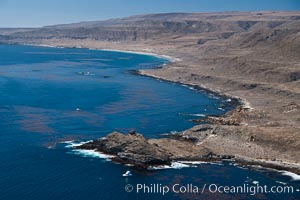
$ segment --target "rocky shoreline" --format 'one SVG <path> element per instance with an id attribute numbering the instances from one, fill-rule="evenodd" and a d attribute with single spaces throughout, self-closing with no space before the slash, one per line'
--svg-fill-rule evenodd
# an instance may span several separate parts
<path id="1" fill-rule="evenodd" d="M 211 86 L 208 87 L 200 82 L 194 83 L 184 79 L 178 80 L 180 77 L 180 72 L 176 72 L 174 77 L 170 78 L 169 76 L 174 74 L 168 74 L 168 68 L 179 65 L 177 62 L 182 63 L 182 61 L 174 61 L 166 65 L 157 67 L 152 70 L 134 70 L 129 72 L 134 74 L 153 78 L 164 81 L 180 84 L 190 88 L 218 96 L 225 99 L 230 99 L 230 104 L 237 108 L 227 113 L 223 116 L 208 116 L 194 120 L 195 123 L 207 123 L 198 125 L 175 135 L 170 135 L 166 138 L 156 139 L 145 139 L 142 135 L 137 134 L 144 144 L 147 143 L 151 144 L 146 146 L 153 154 L 152 150 L 160 152 L 158 160 L 150 153 L 140 154 L 141 150 L 138 142 L 135 150 L 127 152 L 131 147 L 126 144 L 122 145 L 125 149 L 120 148 L 117 152 L 113 151 L 109 148 L 105 148 L 98 146 L 106 144 L 113 146 L 107 138 L 110 134 L 106 138 L 102 138 L 75 148 L 79 149 L 95 150 L 103 153 L 113 155 L 112 161 L 124 164 L 128 164 L 144 168 L 155 165 L 169 165 L 174 161 L 201 161 L 210 162 L 219 161 L 223 159 L 230 159 L 238 165 L 249 166 L 260 166 L 272 169 L 281 170 L 285 170 L 300 174 L 300 166 L 294 154 L 288 154 L 292 151 L 297 153 L 297 146 L 296 149 L 285 147 L 290 150 L 285 152 L 281 145 L 281 141 L 274 137 L 272 132 L 283 132 L 289 130 L 284 127 L 278 129 L 278 122 L 274 121 L 264 110 L 254 109 L 246 99 L 215 88 Z M 112 136 L 124 139 L 121 133 L 112 133 Z M 68 45 L 61 45 L 67 47 L 71 47 Z M 74 49 L 79 47 L 72 46 Z M 260 133 L 268 133 L 265 135 Z M 180 152 L 184 150 L 184 154 Z"/>
<path id="2" fill-rule="evenodd" d="M 93 150 L 104 154 L 112 155 L 112 161 L 123 164 L 128 164 L 140 168 L 146 168 L 164 165 L 170 165 L 174 162 L 179 161 L 198 161 L 213 162 L 225 160 L 229 160 L 240 166 L 249 167 L 258 165 L 267 168 L 278 170 L 284 170 L 300 174 L 300 165 L 296 163 L 291 163 L 282 161 L 275 158 L 271 159 L 267 158 L 255 158 L 246 154 L 252 151 L 259 156 L 258 148 L 260 142 L 256 135 L 249 134 L 245 137 L 235 136 L 230 132 L 233 130 L 225 128 L 227 126 L 232 127 L 243 126 L 242 118 L 246 115 L 252 115 L 257 117 L 258 113 L 251 113 L 250 109 L 239 106 L 234 110 L 227 112 L 225 115 L 216 117 L 209 116 L 198 120 L 202 122 L 210 122 L 210 124 L 203 124 L 195 126 L 188 130 L 174 134 L 168 134 L 161 138 L 157 139 L 147 139 L 141 134 L 132 131 L 126 134 L 115 132 L 109 134 L 105 137 L 74 147 L 78 149 Z M 237 154 L 231 153 L 229 148 L 227 152 L 224 146 L 220 151 L 220 144 L 228 141 L 228 144 L 232 145 L 232 142 L 239 143 L 241 153 Z"/>
<path id="3" fill-rule="evenodd" d="M 114 162 L 139 168 L 148 169 L 150 168 L 148 167 L 171 166 L 174 161 L 182 162 L 186 161 L 193 162 L 217 162 L 226 160 L 231 162 L 238 166 L 241 166 L 247 168 L 256 168 L 259 166 L 272 170 L 287 171 L 300 174 L 300 165 L 297 164 L 273 160 L 259 159 L 255 159 L 248 157 L 230 155 L 220 154 L 216 154 L 209 149 L 197 144 L 198 140 L 191 136 L 178 134 L 169 136 L 169 137 L 158 139 L 147 139 L 138 133 L 132 133 L 124 134 L 116 132 L 113 132 L 102 138 L 74 147 L 76 149 L 92 150 L 100 153 L 110 155 L 110 159 Z M 206 125 L 202 127 L 202 132 L 210 128 Z"/>
<path id="4" fill-rule="evenodd" d="M 99 147 L 105 144 L 114 146 L 107 139 L 111 134 L 104 138 L 102 138 L 75 148 L 79 149 L 95 150 L 103 153 L 113 155 L 112 161 L 124 164 L 128 164 L 144 168 L 155 165 L 169 165 L 174 161 L 199 161 L 212 162 L 230 158 L 234 162 L 238 165 L 249 166 L 258 166 L 279 170 L 285 170 L 300 174 L 300 166 L 295 157 L 290 158 L 289 152 L 276 151 L 278 140 L 274 138 L 275 140 L 270 139 L 268 135 L 260 135 L 260 132 L 265 132 L 264 128 L 267 128 L 267 132 L 274 127 L 275 129 L 278 125 L 262 110 L 252 108 L 247 100 L 212 87 L 208 87 L 200 83 L 192 83 L 184 79 L 180 80 L 176 79 L 179 74 L 175 72 L 175 78 L 169 78 L 169 74 L 165 74 L 170 66 L 174 65 L 177 66 L 177 62 L 183 61 L 175 61 L 166 65 L 157 67 L 152 70 L 134 70 L 129 72 L 133 74 L 150 77 L 160 80 L 179 84 L 226 99 L 230 99 L 230 104 L 237 108 L 227 113 L 223 116 L 208 116 L 194 120 L 195 123 L 207 123 L 205 124 L 197 125 L 187 130 L 175 135 L 170 135 L 166 138 L 156 139 L 145 139 L 141 134 L 137 134 L 144 144 L 147 143 L 151 144 L 146 146 L 152 152 L 154 146 L 154 150 L 160 152 L 158 160 L 150 153 L 140 154 L 139 143 L 137 143 L 136 149 L 128 152 L 127 151 L 129 147 L 125 144 L 116 152 L 108 148 Z M 124 139 L 124 134 L 118 133 L 112 133 L 113 137 Z M 257 124 L 264 124 L 263 129 L 255 129 Z M 179 153 L 184 149 L 184 153 Z M 66 48 L 71 46 L 65 45 Z M 72 45 L 71 47 L 78 48 Z"/>

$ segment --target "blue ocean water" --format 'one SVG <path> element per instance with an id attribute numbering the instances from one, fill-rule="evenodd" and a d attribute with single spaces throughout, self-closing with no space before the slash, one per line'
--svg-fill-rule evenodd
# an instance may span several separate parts
<path id="1" fill-rule="evenodd" d="M 191 184 L 200 186 L 206 184 L 232 185 L 253 184 L 257 181 L 261 184 L 274 185 L 282 185 L 282 182 L 299 188 L 299 182 L 293 181 L 287 176 L 283 176 L 276 172 L 267 170 L 251 170 L 235 167 L 231 163 L 203 164 L 190 168 L 155 170 L 144 171 L 112 163 L 102 159 L 77 153 L 66 147 L 65 141 L 84 141 L 101 137 L 113 131 L 128 132 L 132 128 L 148 137 L 160 137 L 160 134 L 183 130 L 195 125 L 189 120 L 196 118 L 195 114 L 221 114 L 233 108 L 226 100 L 211 94 L 194 90 L 179 85 L 131 74 L 130 70 L 151 68 L 169 62 L 157 57 L 127 53 L 81 49 L 55 48 L 14 45 L 0 45 L 0 182 L 0 200 L 6 200 L 75 199 L 87 199 L 91 200 L 108 199 L 180 199 L 221 198 L 254 199 L 251 195 L 242 194 L 236 195 L 211 193 L 207 192 L 203 194 L 177 194 L 171 192 L 163 196 L 159 194 L 146 194 L 133 192 L 127 193 L 124 188 L 128 184 L 145 184 L 150 186 L 152 184 L 173 185 L 177 183 L 182 185 Z M 254 196 L 259 199 L 300 199 L 299 192 L 292 194 L 260 194 Z M 121 177 L 123 173 L 129 169 L 133 170 L 133 176 L 128 178 Z"/>

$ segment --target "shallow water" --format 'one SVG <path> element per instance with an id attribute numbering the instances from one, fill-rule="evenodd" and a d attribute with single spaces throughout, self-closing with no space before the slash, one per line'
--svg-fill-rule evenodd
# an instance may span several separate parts
<path id="1" fill-rule="evenodd" d="M 0 199 L 131 199 L 151 199 L 156 198 L 171 199 L 175 196 L 179 198 L 218 198 L 221 194 L 181 194 L 169 193 L 164 196 L 160 194 L 136 194 L 136 192 L 127 193 L 123 188 L 128 184 L 152 184 L 157 183 L 170 186 L 175 183 L 200 185 L 213 183 L 218 184 L 239 185 L 259 180 L 259 184 L 280 185 L 277 181 L 284 182 L 299 188 L 299 182 L 293 181 L 287 176 L 283 176 L 276 172 L 241 169 L 227 163 L 218 165 L 202 164 L 190 168 L 141 171 L 133 170 L 133 177 L 125 178 L 121 176 L 129 167 L 115 164 L 99 158 L 93 154 L 85 155 L 72 151 L 64 141 L 84 141 L 101 137 L 112 131 L 127 132 L 133 128 L 147 137 L 160 137 L 160 134 L 184 130 L 194 125 L 190 120 L 198 117 L 194 115 L 221 114 L 231 109 L 231 105 L 224 99 L 178 85 L 140 76 L 132 75 L 128 70 L 151 68 L 166 63 L 166 60 L 150 56 L 116 52 L 101 51 L 82 49 L 65 49 L 12 45 L 0 45 L 0 190 Z M 295 199 L 299 198 L 299 192 L 287 195 L 270 194 L 266 197 L 274 199 L 278 198 Z M 253 199 L 251 195 L 234 196 L 238 198 Z M 254 197 L 265 199 L 266 195 L 261 194 Z"/>

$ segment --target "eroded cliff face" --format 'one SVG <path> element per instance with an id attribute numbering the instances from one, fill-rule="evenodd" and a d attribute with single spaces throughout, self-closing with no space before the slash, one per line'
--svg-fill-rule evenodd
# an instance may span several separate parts
<path id="1" fill-rule="evenodd" d="M 30 41 L 35 42 L 42 39 L 88 39 L 104 41 L 125 41 L 129 42 L 140 41 L 145 41 L 152 42 L 152 40 L 158 40 L 162 43 L 166 44 L 171 41 L 190 40 L 195 45 L 200 45 L 212 40 L 227 39 L 246 33 L 241 39 L 241 44 L 247 46 L 252 45 L 256 42 L 262 42 L 265 40 L 274 40 L 278 38 L 296 33 L 300 30 L 296 27 L 300 23 L 299 12 L 231 12 L 225 13 L 176 13 L 140 15 L 126 18 L 106 20 L 106 21 L 85 22 L 70 24 L 50 26 L 34 29 L 0 29 L 0 35 L 10 35 L 4 40 L 19 41 Z"/>

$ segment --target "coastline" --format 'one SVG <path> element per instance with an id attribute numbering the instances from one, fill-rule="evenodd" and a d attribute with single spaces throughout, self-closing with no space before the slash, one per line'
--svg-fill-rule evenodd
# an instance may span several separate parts
<path id="1" fill-rule="evenodd" d="M 242 107 L 249 109 L 253 109 L 251 106 L 250 102 L 249 102 L 245 99 L 241 99 L 240 97 L 231 95 L 220 91 L 213 88 L 206 87 L 205 85 L 194 84 L 190 84 L 182 82 L 174 81 L 161 77 L 150 74 L 145 73 L 145 71 L 141 69 L 137 70 L 134 70 L 134 74 L 148 77 L 163 81 L 165 81 L 178 84 L 184 86 L 189 86 L 195 89 L 200 91 L 204 91 L 211 94 L 215 94 L 215 95 L 220 97 L 234 99 L 238 102 L 235 103 L 236 107 L 238 105 L 244 106 Z M 35 46 L 39 47 L 60 48 L 70 48 L 87 49 L 92 50 L 107 51 L 125 53 L 154 56 L 155 57 L 164 59 L 169 61 L 170 62 L 163 65 L 166 66 L 170 65 L 170 63 L 174 63 L 182 61 L 182 59 L 167 55 L 159 54 L 150 52 L 142 51 L 124 50 L 120 49 L 116 49 L 94 48 L 90 48 L 78 46 L 68 47 L 70 46 L 59 46 L 43 44 L 36 44 L 24 43 L 21 45 Z"/>
<path id="2" fill-rule="evenodd" d="M 147 166 L 147 170 L 153 170 L 174 169 L 178 169 L 194 167 L 204 164 L 213 164 L 224 165 L 224 161 L 232 165 L 246 169 L 260 170 L 261 169 L 272 171 L 290 176 L 294 180 L 300 180 L 299 170 L 300 166 L 299 164 L 292 163 L 286 162 L 278 162 L 263 160 L 241 157 L 242 158 L 227 159 L 213 160 L 215 161 L 202 160 L 188 161 L 182 160 L 172 161 L 171 165 L 167 165 Z M 123 163 L 119 161 L 121 160 L 114 161 L 115 155 L 103 153 L 95 150 L 81 149 L 76 149 L 84 144 L 91 142 L 91 141 L 82 142 L 78 143 L 74 141 L 66 141 L 62 143 L 67 145 L 65 147 L 71 150 L 75 155 L 79 155 L 85 157 L 99 158 L 111 162 L 120 162 L 120 163 L 130 167 L 134 167 L 134 164 L 129 164 Z"/>
<path id="3" fill-rule="evenodd" d="M 231 95 L 214 89 L 213 88 L 209 88 L 203 85 L 194 84 L 190 84 L 178 81 L 174 81 L 166 79 L 162 77 L 146 73 L 145 72 L 144 70 L 137 70 L 136 69 L 135 74 L 139 75 L 153 78 L 158 80 L 165 81 L 178 84 L 183 86 L 187 86 L 188 88 L 192 88 L 199 91 L 205 92 L 209 94 L 213 94 L 217 96 L 222 98 L 227 99 L 235 100 L 236 101 L 231 103 L 236 107 L 239 105 L 246 109 L 252 110 L 253 108 L 250 103 L 245 99 L 241 99 L 240 97 Z"/>
<path id="4" fill-rule="evenodd" d="M 194 89 L 205 90 L 209 92 L 217 94 L 219 96 L 225 96 L 229 98 L 237 99 L 240 104 L 245 108 L 250 110 L 254 109 L 246 99 L 242 99 L 236 96 L 231 95 L 227 94 L 215 89 L 202 85 L 185 83 L 184 81 L 180 82 L 171 80 L 165 77 L 153 75 L 153 74 L 146 73 L 146 72 L 142 70 L 138 70 L 137 72 L 139 75 L 146 76 L 165 81 L 168 81 L 176 83 L 183 85 L 187 85 L 196 88 Z M 250 166 L 253 165 L 260 165 L 264 167 L 276 169 L 278 165 L 282 170 L 286 170 L 294 172 L 299 174 L 300 172 L 300 167 L 298 163 L 292 163 L 292 165 L 297 166 L 299 167 L 292 169 L 288 166 L 290 165 L 285 163 L 280 160 L 272 161 L 274 163 L 269 163 L 269 159 L 243 158 L 235 160 L 238 163 L 243 163 Z M 92 50 L 96 50 L 111 51 L 120 52 L 131 53 L 147 55 L 155 56 L 159 58 L 163 58 L 168 60 L 171 62 L 165 65 L 167 66 L 171 64 L 170 63 L 173 63 L 181 61 L 180 59 L 171 57 L 172 56 L 161 55 L 153 53 L 149 53 L 141 51 L 132 51 L 113 49 L 106 49 L 99 48 L 95 49 L 90 49 Z M 62 48 L 85 48 L 83 47 L 71 47 L 65 46 L 67 47 L 61 46 L 43 45 L 29 44 L 25 44 L 23 45 L 41 46 L 45 47 Z"/>
<path id="5" fill-rule="evenodd" d="M 41 47 L 58 48 L 70 48 L 87 49 L 92 50 L 107 51 L 124 53 L 128 53 L 142 55 L 146 55 L 153 56 L 155 57 L 164 59 L 169 61 L 170 62 L 174 62 L 183 61 L 179 58 L 174 57 L 167 55 L 163 55 L 150 52 L 144 51 L 134 51 L 130 50 L 114 49 L 96 48 L 89 48 L 78 46 L 71 47 L 65 46 L 60 46 L 43 44 L 39 44 L 23 43 L 22 45 L 34 46 Z"/>
<path id="6" fill-rule="evenodd" d="M 181 59 L 166 55 L 162 55 L 154 53 L 143 51 L 132 51 L 128 50 L 112 49 L 92 49 L 90 50 L 95 50 L 110 51 L 114 52 L 129 53 L 133 54 L 146 55 L 153 56 L 158 58 L 162 58 L 167 60 L 172 63 L 181 61 Z"/>

